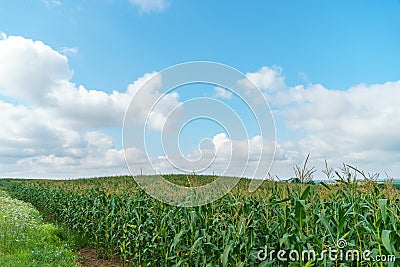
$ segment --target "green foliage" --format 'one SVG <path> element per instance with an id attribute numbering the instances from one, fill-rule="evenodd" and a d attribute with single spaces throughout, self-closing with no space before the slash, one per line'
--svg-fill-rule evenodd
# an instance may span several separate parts
<path id="1" fill-rule="evenodd" d="M 115 177 L 66 181 L 46 181 L 4 180 L 0 182 L 14 196 L 31 203 L 37 207 L 50 213 L 90 240 L 102 256 L 110 257 L 118 255 L 127 266 L 257 266 L 257 251 L 266 246 L 269 250 L 294 249 L 300 251 L 313 249 L 318 252 L 330 247 L 335 248 L 338 239 L 346 239 L 349 248 L 361 251 L 368 249 L 372 251 L 373 255 L 398 254 L 400 246 L 400 210 L 398 202 L 399 192 L 392 188 L 381 188 L 373 181 L 360 183 L 349 177 L 347 168 L 346 179 L 339 179 L 336 184 L 315 185 L 273 182 L 267 181 L 254 193 L 247 192 L 248 180 L 242 180 L 231 193 L 217 201 L 204 206 L 191 208 L 174 207 L 160 202 L 150 197 L 137 186 L 132 177 Z M 353 266 L 351 262 L 332 262 L 328 259 L 324 262 L 301 261 L 291 266 Z M 188 180 L 186 175 L 171 175 L 167 177 L 171 181 L 183 180 L 184 185 Z M 265 261 L 259 266 L 287 266 L 286 263 Z M 384 266 L 377 263 L 361 262 L 358 266 Z M 202 176 L 196 175 L 190 181 L 200 183 Z"/>
<path id="2" fill-rule="evenodd" d="M 7 197 L 1 190 L 0 201 L 0 266 L 76 266 L 77 255 L 72 250 L 67 243 L 60 240 L 56 235 L 56 231 L 60 230 L 52 224 L 44 223 L 38 211 L 30 204 Z"/>

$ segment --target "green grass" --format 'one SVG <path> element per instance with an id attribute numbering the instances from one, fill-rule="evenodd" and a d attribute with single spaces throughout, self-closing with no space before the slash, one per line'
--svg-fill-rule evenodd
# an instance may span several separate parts
<path id="1" fill-rule="evenodd" d="M 76 263 L 78 256 L 70 247 L 66 241 L 62 241 L 58 236 L 63 230 L 50 223 L 45 223 L 41 217 L 40 213 L 30 204 L 9 197 L 2 191 L 0 191 L 0 266 L 5 266 L 9 267 L 16 266 L 80 266 Z"/>

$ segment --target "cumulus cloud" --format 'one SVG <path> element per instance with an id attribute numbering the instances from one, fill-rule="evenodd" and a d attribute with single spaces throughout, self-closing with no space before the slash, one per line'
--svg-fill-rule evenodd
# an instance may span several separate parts
<path id="1" fill-rule="evenodd" d="M 0 95 L 13 98 L 35 108 L 46 109 L 58 119 L 75 127 L 105 127 L 121 125 L 125 111 L 131 99 L 146 81 L 157 73 L 146 74 L 127 87 L 127 91 L 122 93 L 115 91 L 108 93 L 101 90 L 90 90 L 81 85 L 78 86 L 71 82 L 73 72 L 70 70 L 67 57 L 61 54 L 42 42 L 30 40 L 20 36 L 11 36 L 0 41 Z M 139 118 L 144 122 L 147 117 L 147 112 L 156 99 L 162 98 L 157 106 L 150 115 L 149 124 L 154 129 L 160 129 L 168 111 L 178 103 L 179 95 L 176 93 L 168 94 L 164 96 L 156 90 L 161 86 L 161 74 L 154 84 L 147 84 L 146 93 L 137 109 L 140 114 Z"/>
<path id="2" fill-rule="evenodd" d="M 400 131 L 400 108 L 396 101 L 400 98 L 400 82 L 389 82 L 384 84 L 369 85 L 360 85 L 344 91 L 334 90 L 329 90 L 320 85 L 314 85 L 307 88 L 301 87 L 292 88 L 287 94 L 291 101 L 280 113 L 287 119 L 288 126 L 296 129 L 303 128 L 316 137 L 332 142 L 334 140 L 342 145 L 346 144 L 349 149 L 387 149 L 391 147 L 396 147 L 400 140 L 398 134 Z"/>
<path id="3" fill-rule="evenodd" d="M 40 41 L 35 41 L 19 36 L 7 36 L 3 33 L 0 42 L 0 114 L 1 118 L 0 137 L 0 168 L 3 176 L 27 176 L 66 177 L 72 174 L 84 176 L 116 174 L 127 172 L 123 150 L 117 149 L 113 137 L 104 133 L 104 128 L 121 127 L 125 111 L 133 97 L 139 100 L 132 108 L 133 118 L 139 124 L 147 122 L 150 129 L 161 131 L 171 111 L 181 104 L 178 93 L 164 94 L 160 92 L 163 82 L 161 73 L 147 73 L 128 86 L 125 92 L 94 90 L 70 82 L 74 72 L 69 68 L 68 57 Z M 280 67 L 263 67 L 256 72 L 246 74 L 249 79 L 256 83 L 273 106 L 279 130 L 274 164 L 271 172 L 285 177 L 291 174 L 293 165 L 301 163 L 307 154 L 311 154 L 311 164 L 321 166 L 325 157 L 331 165 L 338 166 L 345 162 L 367 170 L 399 174 L 400 170 L 400 108 L 398 104 L 400 97 L 400 81 L 368 85 L 362 84 L 343 90 L 333 90 L 318 84 L 287 86 Z M 209 159 L 216 154 L 215 162 L 210 170 L 221 172 L 232 151 L 240 152 L 232 161 L 242 162 L 248 159 L 250 166 L 254 167 L 264 143 L 262 136 L 254 136 L 246 140 L 230 140 L 224 133 L 209 137 L 215 149 L 194 150 L 186 157 L 193 159 L 203 156 Z M 134 172 L 154 173 L 146 160 L 146 154 L 138 148 L 132 147 L 126 150 L 127 159 L 137 163 Z M 151 155 L 158 172 L 176 171 L 169 164 L 165 155 Z M 215 96 L 230 99 L 229 92 L 220 88 L 215 88 Z M 249 95 L 255 87 L 247 86 Z M 286 137 L 279 136 L 283 130 Z M 270 155 L 273 151 L 264 151 Z"/>
<path id="4" fill-rule="evenodd" d="M 264 66 L 255 72 L 250 72 L 246 74 L 247 79 L 238 82 L 247 87 L 252 89 L 252 84 L 249 84 L 250 81 L 257 85 L 261 89 L 268 92 L 272 92 L 286 88 L 284 78 L 282 75 L 282 68 L 275 66 L 271 67 Z"/>
<path id="5" fill-rule="evenodd" d="M 227 99 L 231 99 L 232 97 L 232 93 L 229 91 L 223 88 L 219 87 L 215 87 L 215 97 L 220 98 Z"/>
<path id="6" fill-rule="evenodd" d="M 139 79 L 128 87 L 128 93 L 133 96 L 133 103 L 130 108 L 128 116 L 136 120 L 141 123 L 147 123 L 150 128 L 161 131 L 162 130 L 167 119 L 168 114 L 176 107 L 179 105 L 179 94 L 175 92 L 167 94 L 160 93 L 158 89 L 160 89 L 162 85 L 162 75 L 158 73 L 150 73 Z"/>
<path id="7" fill-rule="evenodd" d="M 328 89 L 319 84 L 306 87 L 302 85 L 292 87 L 285 92 L 280 94 L 277 102 L 282 103 L 276 114 L 285 121 L 288 129 L 295 133 L 300 130 L 306 133 L 288 148 L 303 157 L 307 153 L 311 153 L 312 157 L 320 163 L 326 158 L 331 160 L 336 167 L 343 162 L 359 166 L 370 171 L 389 172 L 399 172 L 400 138 L 400 109 L 397 101 L 400 97 L 400 81 L 381 84 L 369 85 L 362 84 L 345 90 L 336 90 Z"/>
<path id="8" fill-rule="evenodd" d="M 204 139 L 199 148 L 190 152 L 182 157 L 174 157 L 174 155 L 168 155 L 168 157 L 159 157 L 153 162 L 157 169 L 166 172 L 176 172 L 169 162 L 168 159 L 181 170 L 185 170 L 189 172 L 195 171 L 207 174 L 214 173 L 218 175 L 244 176 L 251 177 L 265 178 L 274 153 L 274 145 L 269 142 L 259 135 L 254 136 L 248 139 L 242 139 L 238 140 L 229 138 L 225 133 L 218 133 L 209 139 L 211 146 L 204 144 Z M 263 159 L 268 159 L 263 162 L 260 159 L 263 152 L 264 154 Z M 261 169 L 257 168 L 261 165 Z"/>
<path id="9" fill-rule="evenodd" d="M 0 128 L 0 164 L 2 172 L 1 176 L 16 177 L 78 177 L 84 175 L 98 175 L 102 172 L 126 173 L 122 150 L 116 150 L 113 138 L 99 131 L 80 131 L 61 124 L 56 121 L 53 121 L 53 117 L 43 110 L 35 109 L 19 105 L 15 106 L 11 104 L 0 101 L 0 112 L 2 120 L 2 124 Z"/>
<path id="10" fill-rule="evenodd" d="M 42 104 L 45 99 L 46 95 L 61 83 L 65 81 L 69 81 L 73 74 L 68 65 L 68 58 L 54 50 L 49 46 L 40 41 L 35 41 L 19 36 L 10 36 L 0 41 L 0 94 L 34 104 Z"/>
<path id="11" fill-rule="evenodd" d="M 46 112 L 23 106 L 16 106 L 0 101 L 0 112 L 2 119 L 2 124 L 0 128 L 0 165 L 2 177 L 36 177 L 55 178 L 78 177 L 123 174 L 128 173 L 125 163 L 124 150 L 115 148 L 114 139 L 110 136 L 97 130 L 93 131 L 86 129 L 84 131 L 65 126 L 50 119 Z M 126 148 L 127 160 L 133 160 L 139 164 L 143 162 L 145 154 L 134 148 Z M 142 165 L 145 170 L 149 170 L 150 166 Z"/>
<path id="12" fill-rule="evenodd" d="M 2 170 L 6 170 L 2 175 L 15 176 L 29 176 L 40 174 L 47 177 L 51 176 L 60 177 L 75 173 L 79 167 L 79 175 L 88 175 L 106 173 L 113 174 L 127 172 L 122 149 L 116 149 L 113 138 L 97 130 L 109 127 L 121 127 L 125 111 L 133 96 L 137 94 L 143 84 L 156 73 L 147 74 L 128 86 L 126 92 L 116 92 L 109 93 L 99 90 L 90 90 L 81 85 L 76 85 L 70 81 L 74 72 L 70 70 L 67 57 L 40 41 L 35 41 L 19 36 L 11 36 L 0 39 L 0 110 L 2 126 L 0 128 L 0 165 Z M 159 78 L 155 84 L 147 84 L 149 91 L 146 95 L 162 99 L 149 118 L 149 124 L 154 130 L 159 128 L 172 106 L 178 103 L 179 94 L 164 95 L 157 91 L 161 81 Z M 127 148 L 130 158 L 140 159 L 145 154 L 134 148 Z M 139 106 L 140 111 L 146 106 Z M 139 120 L 144 121 L 143 115 Z M 145 101 L 140 103 L 145 105 Z"/>
<path id="13" fill-rule="evenodd" d="M 400 172 L 399 155 L 400 109 L 397 101 L 400 97 L 400 81 L 368 85 L 362 84 L 343 90 L 335 90 L 327 88 L 320 84 L 315 84 L 288 86 L 285 82 L 281 67 L 263 67 L 255 72 L 246 74 L 247 78 L 254 82 L 262 91 L 272 107 L 278 127 L 284 131 L 285 138 L 281 138 L 279 130 L 277 136 L 278 140 L 275 163 L 272 171 L 286 175 L 291 175 L 287 170 L 291 170 L 293 165 L 301 163 L 309 152 L 311 156 L 311 163 L 320 166 L 324 159 L 329 159 L 333 166 L 339 166 L 344 162 L 366 168 L 371 171 L 375 170 L 382 172 L 386 171 Z M 249 87 L 248 93 L 251 97 L 251 87 L 246 80 L 238 82 Z"/>
<path id="14" fill-rule="evenodd" d="M 157 12 L 163 11 L 168 5 L 168 2 L 164 0 L 129 0 L 129 2 L 139 7 L 140 8 L 140 12 L 144 13 Z"/>

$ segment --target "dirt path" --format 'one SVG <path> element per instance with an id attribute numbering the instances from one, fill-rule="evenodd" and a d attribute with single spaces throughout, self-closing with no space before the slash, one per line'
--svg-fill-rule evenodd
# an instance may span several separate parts
<path id="1" fill-rule="evenodd" d="M 97 258 L 96 251 L 95 249 L 87 248 L 89 247 L 86 247 L 82 248 L 78 251 L 81 256 L 81 258 L 80 263 L 81 263 L 83 267 L 122 267 L 122 263 L 116 259 L 112 260 L 100 259 Z"/>

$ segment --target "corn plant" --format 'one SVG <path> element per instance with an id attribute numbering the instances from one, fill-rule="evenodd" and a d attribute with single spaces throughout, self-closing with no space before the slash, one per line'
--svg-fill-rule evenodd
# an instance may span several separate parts
<path id="1" fill-rule="evenodd" d="M 313 184 L 265 181 L 258 191 L 251 193 L 247 192 L 249 180 L 243 180 L 228 194 L 219 200 L 204 206 L 189 208 L 176 207 L 164 204 L 150 197 L 139 188 L 132 177 L 113 177 L 64 181 L 26 180 L 1 180 L 0 185 L 12 195 L 54 215 L 57 219 L 88 238 L 101 257 L 112 257 L 119 256 L 124 266 L 287 266 L 288 262 L 282 262 L 277 259 L 261 261 L 257 257 L 257 252 L 265 246 L 269 250 L 293 250 L 302 251 L 311 249 L 320 252 L 328 248 L 335 248 L 339 240 L 346 239 L 349 248 L 359 251 L 370 250 L 373 256 L 382 255 L 394 255 L 399 259 L 400 237 L 400 224 L 399 191 L 389 186 L 382 188 L 372 178 L 360 183 L 355 177 L 358 172 L 345 165 L 342 173 L 336 172 L 338 179 L 336 184 Z M 383 263 L 324 259 L 324 261 L 317 261 L 300 259 L 289 266 L 384 266 Z M 197 174 L 191 178 L 185 175 L 169 175 L 168 179 L 175 182 L 180 180 L 182 184 L 196 185 L 213 180 L 215 176 L 202 176 Z M 315 171 L 307 167 L 308 156 L 303 167 L 298 169 L 298 176 L 307 181 Z M 388 265 L 398 266 L 399 260 Z"/>

